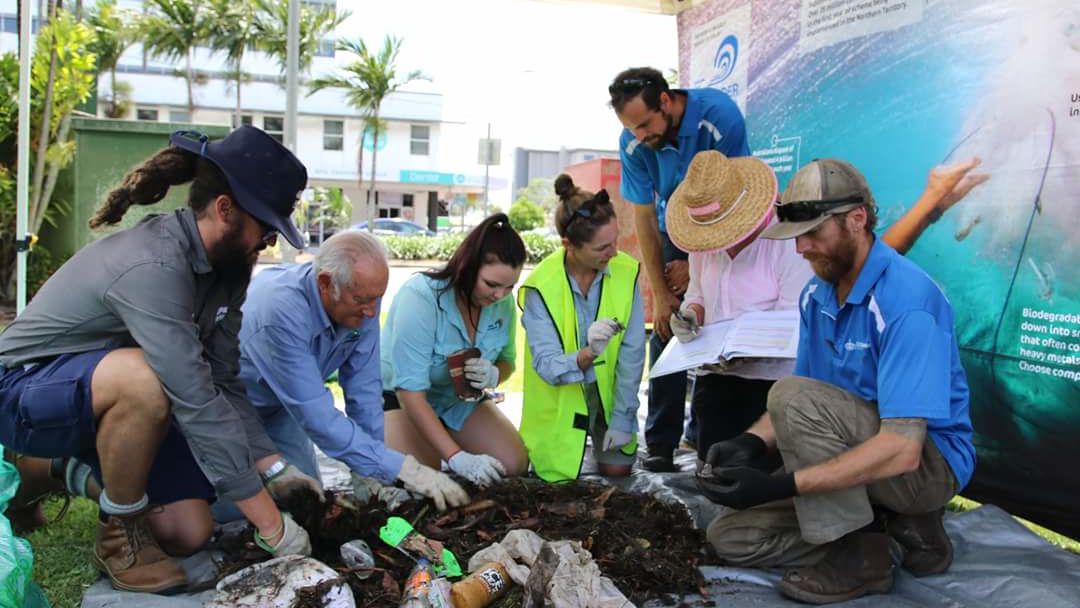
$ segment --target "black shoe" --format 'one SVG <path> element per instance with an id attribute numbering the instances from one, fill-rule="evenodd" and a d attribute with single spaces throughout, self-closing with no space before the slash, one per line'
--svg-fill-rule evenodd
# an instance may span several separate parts
<path id="1" fill-rule="evenodd" d="M 950 566 L 953 558 L 953 546 L 943 526 L 943 508 L 930 513 L 914 515 L 897 514 L 888 524 L 888 533 L 905 548 L 905 554 L 902 566 L 914 576 L 920 577 L 943 572 Z"/>
<path id="2" fill-rule="evenodd" d="M 668 453 L 667 455 L 651 455 L 644 459 L 641 466 L 645 470 L 658 473 L 669 472 L 676 472 L 680 470 L 674 463 L 672 454 Z"/>

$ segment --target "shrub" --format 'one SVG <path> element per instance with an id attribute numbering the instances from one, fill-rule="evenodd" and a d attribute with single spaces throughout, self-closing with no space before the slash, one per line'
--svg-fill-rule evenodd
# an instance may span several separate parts
<path id="1" fill-rule="evenodd" d="M 520 232 L 531 230 L 540 227 L 544 224 L 544 213 L 542 208 L 529 200 L 524 198 L 520 198 L 511 205 L 508 215 L 510 223 L 513 228 Z"/>
<path id="2" fill-rule="evenodd" d="M 561 240 L 557 237 L 534 234 L 523 234 L 522 238 L 526 247 L 527 255 L 527 262 L 531 264 L 535 264 L 561 247 Z"/>
<path id="3" fill-rule="evenodd" d="M 407 260 L 414 260 L 427 259 L 429 256 L 430 242 L 435 239 L 425 236 L 384 236 L 383 240 L 387 247 L 389 255 L 392 259 Z"/>

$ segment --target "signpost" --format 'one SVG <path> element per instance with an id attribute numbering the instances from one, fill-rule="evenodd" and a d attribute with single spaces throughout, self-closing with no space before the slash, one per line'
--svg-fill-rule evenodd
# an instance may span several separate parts
<path id="1" fill-rule="evenodd" d="M 479 141 L 478 159 L 478 163 L 485 165 L 485 170 L 483 196 L 483 211 L 486 218 L 488 211 L 489 171 L 491 165 L 499 166 L 501 153 L 501 140 L 491 138 L 491 126 L 488 122 L 487 129 L 487 137 Z"/>

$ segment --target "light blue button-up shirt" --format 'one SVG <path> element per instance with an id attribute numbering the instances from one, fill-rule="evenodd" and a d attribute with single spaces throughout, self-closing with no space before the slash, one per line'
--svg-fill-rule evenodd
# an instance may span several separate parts
<path id="1" fill-rule="evenodd" d="M 539 294 L 533 289 L 528 289 L 525 295 L 522 323 L 526 331 L 534 369 L 545 382 L 554 385 L 577 383 L 589 384 L 596 382 L 594 368 L 582 370 L 577 366 L 577 352 L 565 353 L 557 331 Z M 616 378 L 614 400 L 609 428 L 635 434 L 638 430 L 637 411 L 639 407 L 638 390 L 641 382 L 645 352 L 645 336 L 643 307 L 636 281 L 630 319 L 625 321 L 625 331 L 616 360 Z M 583 294 L 577 281 L 567 278 L 572 291 L 578 328 L 579 343 L 587 333 L 588 327 L 596 320 L 600 302 L 601 275 L 597 276 L 591 283 L 587 294 Z M 602 273 L 609 276 L 611 270 L 605 267 Z"/>
<path id="2" fill-rule="evenodd" d="M 317 446 L 329 456 L 342 461 L 353 471 L 391 483 L 399 473 L 404 455 L 384 445 L 382 389 L 377 361 L 379 346 L 378 312 L 355 330 L 337 327 L 327 315 L 320 299 L 313 266 L 306 264 L 266 268 L 252 279 L 243 308 L 243 322 L 240 334 L 241 356 L 241 376 L 252 404 L 261 410 L 285 407 Z M 332 393 L 325 387 L 325 381 L 336 369 L 345 397 L 345 414 L 336 409 Z"/>
<path id="3" fill-rule="evenodd" d="M 460 400 L 454 391 L 447 364 L 447 356 L 457 351 L 475 346 L 481 351 L 483 358 L 493 362 L 506 361 L 513 366 L 515 361 L 516 308 L 513 298 L 509 296 L 481 309 L 474 344 L 469 338 L 465 323 L 456 304 L 453 290 L 447 287 L 447 282 L 433 279 L 418 273 L 407 281 L 393 299 L 383 330 L 381 354 L 382 380 L 386 389 L 426 392 L 427 401 L 446 426 L 454 430 L 460 429 L 477 404 Z"/>

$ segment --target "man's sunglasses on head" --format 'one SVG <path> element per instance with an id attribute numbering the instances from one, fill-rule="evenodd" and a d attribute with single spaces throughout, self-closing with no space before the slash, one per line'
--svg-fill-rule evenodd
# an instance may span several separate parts
<path id="1" fill-rule="evenodd" d="M 808 201 L 795 201 L 776 205 L 777 218 L 783 222 L 800 222 L 814 220 L 838 207 L 855 204 L 861 204 L 865 202 L 860 194 L 839 199 Z"/>

